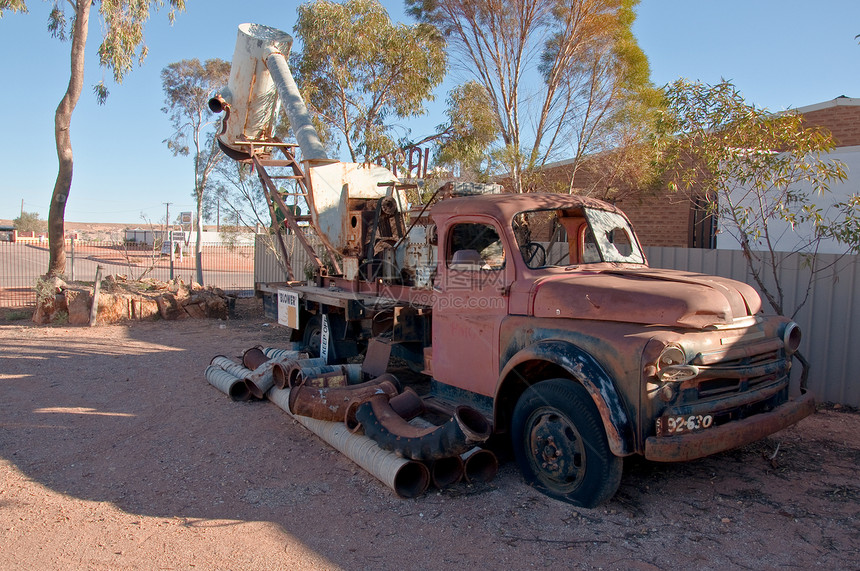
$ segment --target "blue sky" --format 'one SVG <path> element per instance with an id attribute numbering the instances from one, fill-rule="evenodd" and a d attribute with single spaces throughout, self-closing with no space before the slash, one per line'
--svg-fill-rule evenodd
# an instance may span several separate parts
<path id="1" fill-rule="evenodd" d="M 134 69 L 120 86 L 107 82 L 112 92 L 105 107 L 98 107 L 90 88 L 102 78 L 95 52 L 100 40 L 98 20 L 91 20 L 85 90 L 72 121 L 72 139 L 75 161 L 74 180 L 66 211 L 66 221 L 143 224 L 141 215 L 155 223 L 161 219 L 168 201 L 172 213 L 194 210 L 192 165 L 189 158 L 173 157 L 162 141 L 171 134 L 166 115 L 162 113 L 161 68 L 186 57 L 231 59 L 238 23 L 255 22 L 291 31 L 297 2 L 188 0 L 188 11 L 178 16 L 174 27 L 168 26 L 166 12 L 155 14 L 147 28 L 148 57 L 143 67 Z M 856 0 L 820 0 L 813 2 L 785 0 L 641 0 L 634 31 L 650 62 L 654 84 L 662 85 L 681 76 L 713 83 L 723 78 L 732 80 L 750 102 L 774 111 L 826 101 L 842 95 L 860 98 L 860 46 L 854 36 L 860 33 L 860 3 Z M 24 209 L 46 218 L 57 167 L 53 136 L 53 114 L 68 82 L 69 44 L 52 39 L 45 29 L 50 2 L 30 1 L 30 14 L 6 14 L 0 21 L 0 76 L 5 84 L 0 91 L 2 113 L 0 153 L 0 220 L 18 217 L 23 199 Z M 443 120 L 445 89 L 440 89 L 427 117 L 408 126 L 418 139 Z M 405 20 L 401 2 L 383 1 L 393 19 Z"/>

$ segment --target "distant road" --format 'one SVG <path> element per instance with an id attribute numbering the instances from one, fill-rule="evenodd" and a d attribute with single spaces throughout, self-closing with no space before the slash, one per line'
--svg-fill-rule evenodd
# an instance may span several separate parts
<path id="1" fill-rule="evenodd" d="M 31 296 L 30 291 L 38 279 L 47 271 L 49 256 L 46 245 L 0 242 L 0 288 L 19 290 L 17 295 Z M 203 271 L 204 285 L 210 285 L 231 291 L 252 291 L 254 286 L 253 267 L 253 257 L 218 248 L 217 252 L 203 251 Z M 146 268 L 146 265 L 133 265 L 111 250 L 97 251 L 81 248 L 73 258 L 67 250 L 67 275 L 69 280 L 93 282 L 98 264 L 102 266 L 104 275 L 124 275 L 133 280 L 139 278 Z M 193 254 L 184 256 L 182 262 L 175 260 L 173 276 L 189 283 L 195 278 Z M 166 256 L 159 259 L 155 267 L 145 276 L 164 281 L 170 279 L 170 259 Z M 206 270 L 207 265 L 218 269 Z"/>

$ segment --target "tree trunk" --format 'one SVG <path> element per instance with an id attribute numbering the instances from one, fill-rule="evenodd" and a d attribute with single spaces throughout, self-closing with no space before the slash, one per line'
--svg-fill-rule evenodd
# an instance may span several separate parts
<path id="1" fill-rule="evenodd" d="M 204 285 L 203 278 L 202 251 L 203 227 L 203 214 L 202 193 L 202 189 L 198 189 L 197 194 L 197 203 L 196 220 L 197 224 L 196 235 L 195 260 L 196 272 L 196 280 L 201 286 Z"/>
<path id="2" fill-rule="evenodd" d="M 64 218 L 65 208 L 72 181 L 73 169 L 73 158 L 70 131 L 72 115 L 82 91 L 84 75 L 85 49 L 88 31 L 88 22 L 92 0 L 76 0 L 74 25 L 72 35 L 70 80 L 66 92 L 55 113 L 55 138 L 59 166 L 48 215 L 48 232 L 50 257 L 47 275 L 58 276 L 65 273 L 66 265 L 64 246 Z"/>

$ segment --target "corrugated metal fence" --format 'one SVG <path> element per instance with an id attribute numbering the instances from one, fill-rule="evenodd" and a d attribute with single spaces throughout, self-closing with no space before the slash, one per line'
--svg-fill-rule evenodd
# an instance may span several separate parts
<path id="1" fill-rule="evenodd" d="M 275 256 L 275 250 L 279 251 L 280 247 L 277 243 L 277 238 L 259 233 L 256 238 L 254 263 L 254 279 L 256 283 L 287 282 L 287 275 L 278 260 L 279 256 Z M 290 260 L 295 280 L 302 280 L 306 279 L 305 270 L 312 267 L 309 256 L 294 235 L 285 235 L 284 241 Z M 311 235 L 307 238 L 319 256 L 323 255 L 322 243 L 315 236 Z"/>
<path id="2" fill-rule="evenodd" d="M 809 386 L 819 400 L 860 407 L 860 357 L 856 361 L 854 352 L 860 353 L 860 303 L 855 298 L 860 282 L 860 256 L 841 256 L 827 254 L 817 256 L 816 267 L 828 269 L 819 273 L 812 285 L 808 300 L 793 319 L 801 326 L 803 334 L 801 350 L 811 364 Z M 651 267 L 675 269 L 718 275 L 745 282 L 756 288 L 741 251 L 676 248 L 645 248 Z M 779 279 L 784 291 L 786 308 L 795 308 L 806 294 L 806 287 L 810 274 L 809 264 L 801 257 L 781 254 L 779 261 Z M 765 282 L 768 289 L 773 287 L 773 278 L 769 276 Z M 763 300 L 765 311 L 771 312 L 770 306 Z"/>
<path id="3" fill-rule="evenodd" d="M 809 385 L 819 400 L 860 407 L 860 302 L 855 301 L 855 294 L 860 286 L 860 256 L 818 255 L 816 263 L 818 267 L 828 267 L 827 271 L 821 272 L 812 286 L 809 300 L 794 318 L 804 332 L 801 350 L 811 364 Z M 724 276 L 756 286 L 748 271 L 742 253 L 738 251 L 677 248 L 645 248 L 651 267 L 675 269 Z M 796 307 L 804 296 L 809 275 L 809 265 L 796 256 L 780 262 L 780 281 L 783 285 L 786 308 Z M 255 260 L 255 281 L 260 282 L 277 282 L 287 280 L 274 257 L 258 239 Z M 287 246 L 292 249 L 294 257 L 293 265 L 296 279 L 304 279 L 303 268 L 309 263 L 302 249 L 288 236 Z M 765 300 L 765 311 L 772 312 Z"/>

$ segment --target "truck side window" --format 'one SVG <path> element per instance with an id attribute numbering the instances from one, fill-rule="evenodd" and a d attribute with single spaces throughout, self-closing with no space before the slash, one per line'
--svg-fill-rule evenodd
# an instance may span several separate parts
<path id="1" fill-rule="evenodd" d="M 449 234 L 447 262 L 450 269 L 463 271 L 496 270 L 502 269 L 505 264 L 505 255 L 502 242 L 495 228 L 491 225 L 479 223 L 460 223 L 452 227 Z"/>

